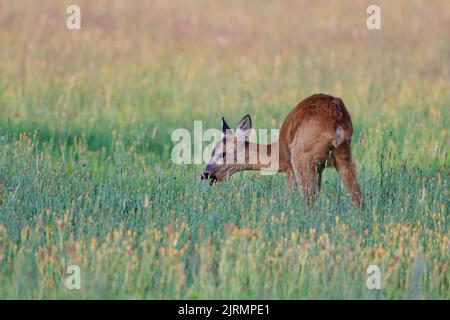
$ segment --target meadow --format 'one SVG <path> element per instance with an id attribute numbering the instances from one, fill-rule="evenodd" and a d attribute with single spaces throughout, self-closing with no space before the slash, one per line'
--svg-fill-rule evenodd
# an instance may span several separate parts
<path id="1" fill-rule="evenodd" d="M 377 1 L 382 11 L 382 30 L 366 29 L 368 1 L 208 1 L 204 0 L 166 1 L 81 1 L 82 29 L 74 31 L 66 29 L 66 7 L 73 2 L 50 0 L 21 2 L 0 0 L 0 299 L 373 299 L 450 299 L 449 167 L 450 113 L 449 57 L 450 7 L 446 1 Z M 320 200 L 309 206 L 297 191 L 288 193 L 283 175 L 264 176 L 253 172 L 237 173 L 230 181 L 211 187 L 199 179 L 204 165 L 175 165 L 171 163 L 171 132 L 177 128 L 192 129 L 194 120 L 202 120 L 204 128 L 219 128 L 221 115 L 233 125 L 247 113 L 251 114 L 255 128 L 279 128 L 285 116 L 301 100 L 319 91 L 342 98 L 353 119 L 354 131 L 352 144 L 364 201 L 362 208 L 353 207 L 335 170 L 326 169 Z M 79 265 L 81 272 L 81 290 L 69 290 L 65 284 L 68 265 Z M 371 264 L 381 267 L 381 290 L 366 288 L 367 269 Z"/>

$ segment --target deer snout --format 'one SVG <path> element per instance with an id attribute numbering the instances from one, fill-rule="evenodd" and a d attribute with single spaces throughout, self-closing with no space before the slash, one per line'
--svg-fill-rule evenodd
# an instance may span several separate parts
<path id="1" fill-rule="evenodd" d="M 205 172 L 203 174 L 202 172 L 201 179 L 201 180 L 205 180 L 209 179 L 209 173 Z"/>
<path id="2" fill-rule="evenodd" d="M 208 180 L 211 186 L 219 180 L 215 177 L 216 176 L 210 174 L 206 172 L 202 174 L 201 177 L 202 180 Z"/>
<path id="3" fill-rule="evenodd" d="M 201 176 L 201 179 L 204 180 L 209 180 L 211 186 L 212 185 L 218 180 L 217 177 L 210 173 L 211 169 L 212 169 L 210 165 L 207 165 L 205 169 L 205 170 Z"/>

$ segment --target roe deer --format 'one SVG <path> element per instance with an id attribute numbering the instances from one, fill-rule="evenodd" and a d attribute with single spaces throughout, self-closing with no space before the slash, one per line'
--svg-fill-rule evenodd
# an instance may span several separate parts
<path id="1" fill-rule="evenodd" d="M 355 165 L 352 160 L 350 144 L 353 131 L 351 118 L 341 99 L 323 94 L 315 94 L 302 101 L 288 114 L 283 123 L 280 131 L 279 140 L 268 145 L 252 143 L 246 140 L 252 127 L 250 115 L 246 115 L 238 124 L 233 134 L 230 128 L 222 117 L 222 134 L 221 139 L 213 148 L 211 158 L 202 175 L 202 179 L 208 179 L 211 185 L 217 182 L 228 178 L 236 172 L 243 170 L 266 170 L 269 166 L 261 161 L 262 150 L 265 149 L 268 157 L 276 163 L 277 171 L 286 173 L 288 189 L 292 189 L 295 178 L 309 201 L 314 200 L 320 191 L 322 173 L 325 167 L 334 166 L 340 175 L 355 204 L 360 205 L 360 190 L 356 175 Z M 243 150 L 242 162 L 235 160 Z"/>

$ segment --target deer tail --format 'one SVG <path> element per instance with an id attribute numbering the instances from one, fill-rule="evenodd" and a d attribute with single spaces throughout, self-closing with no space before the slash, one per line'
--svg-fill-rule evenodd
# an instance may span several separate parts
<path id="1" fill-rule="evenodd" d="M 332 103 L 334 106 L 335 118 L 335 122 L 334 126 L 335 130 L 331 143 L 335 148 L 339 147 L 344 141 L 350 140 L 353 132 L 351 120 L 350 116 L 347 111 L 342 100 L 338 98 L 333 98 Z"/>
<path id="2" fill-rule="evenodd" d="M 345 140 L 345 133 L 343 127 L 341 125 L 337 126 L 334 139 L 332 139 L 331 144 L 336 148 L 342 144 Z"/>

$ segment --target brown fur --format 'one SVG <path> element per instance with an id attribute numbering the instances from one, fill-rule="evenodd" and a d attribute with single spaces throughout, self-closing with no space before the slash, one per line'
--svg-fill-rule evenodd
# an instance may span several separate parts
<path id="1" fill-rule="evenodd" d="M 323 94 L 315 94 L 300 102 L 286 117 L 281 128 L 279 141 L 280 159 L 280 171 L 290 174 L 294 171 L 300 185 L 308 197 L 315 196 L 320 190 L 320 186 L 323 169 L 327 166 L 334 166 L 339 173 L 350 193 L 355 204 L 360 204 L 360 191 L 355 169 L 352 159 L 350 145 L 353 130 L 351 118 L 341 99 Z M 337 139 L 336 134 L 339 127 L 343 130 L 342 140 Z M 288 176 L 288 186 L 293 184 L 289 181 Z"/>
<path id="2" fill-rule="evenodd" d="M 351 118 L 341 99 L 323 94 L 315 94 L 300 102 L 287 116 L 282 125 L 278 141 L 266 146 L 269 154 L 278 148 L 279 152 L 279 171 L 287 174 L 288 189 L 293 189 L 295 179 L 309 200 L 313 200 L 320 191 L 322 173 L 325 167 L 334 166 L 340 175 L 355 204 L 359 205 L 361 201 L 359 184 L 357 180 L 355 166 L 352 160 L 350 144 L 353 131 Z M 231 164 L 209 165 L 203 175 L 213 177 L 215 182 L 225 179 L 240 170 L 264 170 L 265 166 L 260 163 L 249 164 L 246 160 L 245 164 L 235 165 Z M 245 147 L 246 151 L 250 150 L 252 143 L 246 142 Z M 256 145 L 254 150 L 260 150 L 262 145 Z"/>

